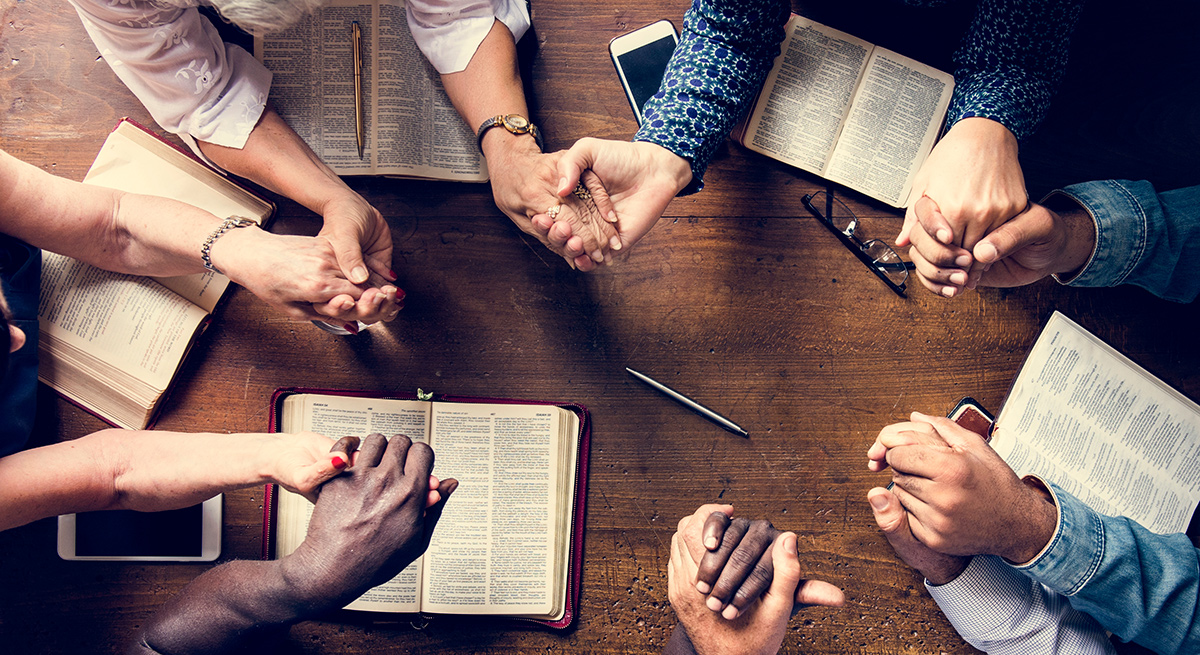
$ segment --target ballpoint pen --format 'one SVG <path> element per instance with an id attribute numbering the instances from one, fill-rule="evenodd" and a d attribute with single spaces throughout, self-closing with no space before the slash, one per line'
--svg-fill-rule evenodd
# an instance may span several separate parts
<path id="1" fill-rule="evenodd" d="M 364 155 L 364 101 L 362 87 L 362 61 L 361 38 L 361 30 L 359 22 L 354 20 L 351 24 L 352 32 L 352 44 L 353 56 L 356 132 L 358 154 L 361 160 Z"/>
<path id="2" fill-rule="evenodd" d="M 728 431 L 743 437 L 748 437 L 748 432 L 733 422 L 712 410 L 645 375 L 626 366 L 626 371 L 643 382 L 668 396 L 688 408 L 712 421 Z"/>

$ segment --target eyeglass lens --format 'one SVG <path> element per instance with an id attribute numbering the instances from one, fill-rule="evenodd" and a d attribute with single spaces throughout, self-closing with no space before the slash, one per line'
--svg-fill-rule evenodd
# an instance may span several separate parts
<path id="1" fill-rule="evenodd" d="M 826 218 L 833 227 L 852 239 L 875 264 L 877 268 L 899 287 L 907 281 L 908 271 L 906 264 L 894 250 L 885 241 L 878 239 L 861 240 L 858 235 L 860 224 L 858 217 L 836 197 L 830 197 L 824 190 L 812 195 L 811 204 L 823 213 L 828 213 Z"/>

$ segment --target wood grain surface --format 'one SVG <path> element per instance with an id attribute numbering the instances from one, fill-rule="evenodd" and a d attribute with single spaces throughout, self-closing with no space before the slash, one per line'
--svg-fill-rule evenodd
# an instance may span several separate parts
<path id="1" fill-rule="evenodd" d="M 339 615 L 295 626 L 284 653 L 656 653 L 676 623 L 665 594 L 668 546 L 677 521 L 704 502 L 721 500 L 797 533 L 806 575 L 840 584 L 848 596 L 844 609 L 806 609 L 793 619 L 784 651 L 819 653 L 969 653 L 909 568 L 895 557 L 874 524 L 865 493 L 888 477 L 867 472 L 865 452 L 880 428 L 914 411 L 945 412 L 965 394 L 996 410 L 1042 324 L 1054 309 L 1062 311 L 1193 398 L 1200 397 L 1197 307 L 1159 301 L 1139 289 L 1075 290 L 1047 281 L 1019 290 L 986 290 L 949 302 L 915 288 L 905 300 L 888 290 L 801 207 L 799 196 L 823 188 L 821 180 L 729 144 L 712 164 L 705 192 L 673 202 L 656 228 L 620 262 L 590 275 L 574 273 L 495 210 L 488 186 L 372 179 L 350 181 L 389 218 L 406 306 L 398 320 L 346 339 L 286 321 L 243 289 L 235 289 L 187 360 L 158 426 L 166 430 L 265 431 L 270 392 L 285 385 L 410 391 L 418 387 L 451 394 L 577 401 L 594 415 L 582 598 L 577 625 L 562 633 L 479 619 L 438 618 L 420 632 L 405 622 Z M 1097 163 L 1119 162 L 1121 176 L 1142 176 L 1165 185 L 1199 184 L 1196 65 L 1156 58 L 1175 47 L 1168 39 L 1140 38 L 1149 51 L 1104 48 L 1117 32 L 1116 2 L 1097 2 L 1088 11 L 1078 41 L 1094 51 L 1075 52 L 1061 99 L 1048 119 L 1049 129 L 1025 152 L 1032 190 L 1103 175 Z M 0 147 L 57 175 L 80 180 L 107 133 L 122 115 L 153 127 L 152 120 L 101 59 L 66 1 L 0 0 Z M 0 651 L 8 653 L 112 652 L 126 642 L 158 606 L 209 565 L 63 562 L 55 554 L 55 521 L 47 519 L 0 535 Z M 627 139 L 636 128 L 606 53 L 609 38 L 664 16 L 679 24 L 687 0 L 535 3 L 531 87 L 534 111 L 552 149 L 565 147 L 582 135 Z M 891 22 L 906 11 L 883 2 L 877 14 L 811 3 L 813 16 L 901 50 L 909 35 L 913 52 L 945 67 L 957 38 L 942 38 L 936 47 Z M 261 489 L 226 494 L 222 561 L 260 555 Z M 43 388 L 36 443 L 76 438 L 105 426 Z M 1176 85 L 1155 87 L 1164 116 L 1128 93 L 1095 97 L 1099 75 L 1088 63 L 1142 70 Z M 728 434 L 630 379 L 623 366 L 640 369 L 724 414 L 751 431 L 749 440 Z M 902 223 L 897 212 L 851 197 L 872 236 L 892 237 Z M 315 234 L 320 218 L 282 198 L 275 232 Z M 1150 1 L 1147 16 L 1166 25 L 1195 25 L 1195 9 Z M 917 30 L 965 22 L 971 12 L 956 8 L 906 19 Z M 1137 136 L 1108 129 L 1123 124 Z"/>

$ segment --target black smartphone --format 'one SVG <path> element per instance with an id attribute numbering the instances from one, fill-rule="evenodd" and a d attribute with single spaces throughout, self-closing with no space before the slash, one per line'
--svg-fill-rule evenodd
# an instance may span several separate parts
<path id="1" fill-rule="evenodd" d="M 129 510 L 96 511 L 58 516 L 58 551 L 61 558 L 68 560 L 132 561 L 214 561 L 220 554 L 222 496 L 218 495 L 201 504 L 186 508 L 157 512 L 140 512 Z"/>
<path id="2" fill-rule="evenodd" d="M 614 38 L 609 43 L 610 54 L 623 88 L 639 125 L 643 122 L 642 108 L 647 100 L 658 91 L 667 65 L 678 42 L 678 34 L 671 21 L 663 19 Z"/>

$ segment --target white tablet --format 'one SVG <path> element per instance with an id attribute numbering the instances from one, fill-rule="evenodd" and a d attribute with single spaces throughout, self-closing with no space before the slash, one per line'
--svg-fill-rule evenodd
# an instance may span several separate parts
<path id="1" fill-rule="evenodd" d="M 213 561 L 219 556 L 222 518 L 222 496 L 218 495 L 199 505 L 161 512 L 138 512 L 130 510 L 117 510 L 61 515 L 58 521 L 58 554 L 66 560 L 115 561 Z"/>

